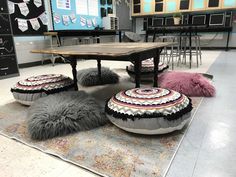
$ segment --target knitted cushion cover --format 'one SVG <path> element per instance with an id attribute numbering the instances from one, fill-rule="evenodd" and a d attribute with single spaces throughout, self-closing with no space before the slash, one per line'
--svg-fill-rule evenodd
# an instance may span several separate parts
<path id="1" fill-rule="evenodd" d="M 175 91 L 159 88 L 137 88 L 129 90 L 123 91 L 118 93 L 109 100 L 106 105 L 106 112 L 108 116 L 112 123 L 125 130 L 131 132 L 143 134 L 162 134 L 172 132 L 172 131 L 181 129 L 187 122 L 191 115 L 192 106 L 191 99 L 186 96 Z"/>
<path id="2" fill-rule="evenodd" d="M 152 58 L 142 61 L 141 76 L 141 80 L 144 81 L 151 81 L 153 80 L 153 76 L 154 68 L 153 58 Z M 130 76 L 133 81 L 135 77 L 134 65 L 132 64 L 128 66 L 127 65 L 126 70 L 127 72 Z M 169 66 L 163 63 L 164 62 L 159 62 L 158 69 L 158 73 L 163 73 L 163 72 L 168 70 Z"/>
<path id="3" fill-rule="evenodd" d="M 13 96 L 16 100 L 17 101 L 21 103 L 26 105 L 30 105 L 36 100 L 39 98 L 46 96 L 50 94 L 57 93 L 62 91 L 71 90 L 73 87 L 73 80 L 70 78 L 66 76 L 59 74 L 45 74 L 47 75 L 43 75 L 33 76 L 21 81 L 17 82 L 11 89 Z"/>

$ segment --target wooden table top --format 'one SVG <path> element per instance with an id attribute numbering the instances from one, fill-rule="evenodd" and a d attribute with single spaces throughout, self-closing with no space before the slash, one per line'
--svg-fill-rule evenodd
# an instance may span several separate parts
<path id="1" fill-rule="evenodd" d="M 31 53 L 52 54 L 58 55 L 73 56 L 110 56 L 114 57 L 119 56 L 128 56 L 132 54 L 139 53 L 150 50 L 162 48 L 173 44 L 175 43 L 167 42 L 155 42 L 153 43 L 139 42 L 137 43 L 107 43 L 95 44 L 79 45 L 67 46 L 59 47 L 55 47 L 44 49 L 32 50 Z"/>

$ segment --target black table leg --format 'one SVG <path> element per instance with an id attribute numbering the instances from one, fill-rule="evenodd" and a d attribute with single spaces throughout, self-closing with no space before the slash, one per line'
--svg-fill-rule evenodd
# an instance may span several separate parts
<path id="1" fill-rule="evenodd" d="M 151 42 L 155 42 L 156 34 L 155 30 L 153 36 L 153 41 Z"/>
<path id="2" fill-rule="evenodd" d="M 230 32 L 228 32 L 226 46 L 225 51 L 228 51 L 229 47 L 229 44 Z"/>
<path id="3" fill-rule="evenodd" d="M 77 69 L 76 71 L 77 62 L 76 58 L 71 58 L 73 59 L 68 59 L 70 62 L 70 64 L 72 68 L 73 79 L 74 83 L 74 87 L 75 91 L 78 91 L 77 78 Z"/>
<path id="4" fill-rule="evenodd" d="M 122 42 L 122 31 L 119 31 L 119 42 Z"/>
<path id="5" fill-rule="evenodd" d="M 189 59 L 190 65 L 190 70 L 192 66 L 192 32 L 189 32 L 189 49 L 190 55 L 189 53 L 190 57 L 190 61 Z"/>
<path id="6" fill-rule="evenodd" d="M 101 36 L 97 35 L 96 42 L 99 43 L 100 43 L 100 37 Z"/>
<path id="7" fill-rule="evenodd" d="M 101 60 L 99 59 L 97 59 L 97 65 L 98 73 L 98 77 L 100 84 L 102 83 L 101 70 Z"/>
<path id="8" fill-rule="evenodd" d="M 149 33 L 148 35 L 148 30 L 146 30 L 145 38 L 145 42 L 148 42 L 148 37 Z M 155 33 L 155 32 L 154 31 L 154 33 Z"/>
<path id="9" fill-rule="evenodd" d="M 135 66 L 135 80 L 136 86 L 134 87 L 139 88 L 140 87 L 140 83 L 141 69 L 141 60 L 140 59 L 136 59 L 134 64 L 135 64 L 134 68 Z"/>
<path id="10" fill-rule="evenodd" d="M 158 87 L 158 68 L 159 64 L 160 54 L 161 53 L 158 48 L 157 52 L 157 56 L 155 57 L 154 58 L 154 75 L 153 80 L 154 78 L 153 83 L 153 87 Z"/>

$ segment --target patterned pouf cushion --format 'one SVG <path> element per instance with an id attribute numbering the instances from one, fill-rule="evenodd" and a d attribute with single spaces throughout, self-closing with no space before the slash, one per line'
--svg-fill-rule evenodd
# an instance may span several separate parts
<path id="1" fill-rule="evenodd" d="M 153 80 L 153 76 L 154 68 L 153 58 L 152 58 L 142 61 L 141 76 L 141 81 L 151 81 Z M 132 63 L 131 65 L 127 66 L 126 69 L 127 72 L 131 78 L 132 81 L 136 80 L 135 79 L 135 75 L 134 66 Z M 167 70 L 168 70 L 169 66 L 163 63 L 164 62 L 159 62 L 158 71 L 158 73 L 161 73 Z"/>
<path id="2" fill-rule="evenodd" d="M 73 88 L 73 80 L 70 78 L 60 74 L 49 74 L 45 75 L 33 76 L 21 81 L 17 82 L 11 89 L 11 91 L 15 100 L 25 105 L 30 105 L 37 99 L 45 96 L 63 91 L 70 90 Z"/>
<path id="3" fill-rule="evenodd" d="M 186 96 L 175 91 L 159 88 L 136 88 L 131 90 L 123 91 L 119 92 L 108 101 L 106 105 L 106 111 L 107 115 L 111 122 L 120 128 L 129 132 L 137 133 L 142 134 L 163 134 L 182 129 L 185 124 L 187 123 L 190 118 L 192 108 L 191 99 Z"/>

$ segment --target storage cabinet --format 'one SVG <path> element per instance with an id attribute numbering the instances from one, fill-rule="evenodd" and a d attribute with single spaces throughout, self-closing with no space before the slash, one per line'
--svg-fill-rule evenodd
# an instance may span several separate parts
<path id="1" fill-rule="evenodd" d="M 199 11 L 206 10 L 206 5 L 207 1 L 206 3 L 207 0 L 192 0 L 192 9 L 190 10 L 195 11 Z"/>
<path id="2" fill-rule="evenodd" d="M 222 4 L 222 8 L 236 8 L 236 0 L 223 0 Z"/>
<path id="3" fill-rule="evenodd" d="M 10 17 L 8 13 L 7 0 L 2 0 L 0 6 L 0 79 L 2 79 L 8 77 L 19 75 L 18 66 L 15 52 L 14 41 L 12 33 L 11 26 Z"/>
<path id="4" fill-rule="evenodd" d="M 163 13 L 164 11 L 164 0 L 155 0 L 155 12 L 159 13 Z"/>
<path id="5" fill-rule="evenodd" d="M 220 5 L 220 0 L 208 0 L 207 4 L 207 8 L 210 9 L 216 9 L 220 8 L 221 4 Z"/>
<path id="6" fill-rule="evenodd" d="M 141 13 L 141 5 L 140 0 L 133 0 L 133 14 L 137 14 Z"/>
<path id="7" fill-rule="evenodd" d="M 172 13 L 180 10 L 178 8 L 179 4 L 178 6 L 179 2 L 178 0 L 168 0 L 170 1 L 166 1 L 165 4 L 165 12 L 168 13 Z"/>
<path id="8" fill-rule="evenodd" d="M 103 20 L 103 26 L 105 29 L 116 30 L 118 29 L 119 25 L 118 17 L 112 16 L 106 16 L 108 17 L 104 17 Z"/>
<path id="9" fill-rule="evenodd" d="M 181 12 L 186 11 L 192 10 L 191 9 L 191 1 L 189 0 L 180 0 L 179 5 L 179 9 Z"/>

